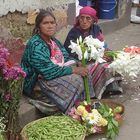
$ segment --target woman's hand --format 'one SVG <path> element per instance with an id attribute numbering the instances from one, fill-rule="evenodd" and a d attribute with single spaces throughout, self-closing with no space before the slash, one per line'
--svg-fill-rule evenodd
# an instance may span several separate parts
<path id="1" fill-rule="evenodd" d="M 72 70 L 73 74 L 77 74 L 83 76 L 87 76 L 88 74 L 88 68 L 86 67 L 79 66 L 81 67 L 73 67 Z"/>

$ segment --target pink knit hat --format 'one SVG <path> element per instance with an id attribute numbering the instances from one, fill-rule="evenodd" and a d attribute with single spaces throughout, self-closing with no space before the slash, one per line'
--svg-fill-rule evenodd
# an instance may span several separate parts
<path id="1" fill-rule="evenodd" d="M 94 18 L 96 23 L 98 20 L 97 16 L 96 15 L 97 13 L 95 9 L 90 7 L 91 6 L 86 6 L 81 9 L 80 10 L 79 15 L 84 14 L 88 15 Z"/>

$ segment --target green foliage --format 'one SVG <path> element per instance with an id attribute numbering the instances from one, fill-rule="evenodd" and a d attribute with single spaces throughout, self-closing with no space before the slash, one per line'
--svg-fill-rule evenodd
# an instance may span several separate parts
<path id="1" fill-rule="evenodd" d="M 112 51 L 106 51 L 104 52 L 105 56 L 112 58 L 113 61 L 116 57 L 117 59 L 117 53 L 118 55 L 119 51 L 114 51 L 110 50 Z"/>
<path id="2" fill-rule="evenodd" d="M 3 85 L 4 86 L 0 87 L 0 116 L 4 117 L 5 120 L 7 120 L 5 124 L 6 124 L 6 130 L 8 133 L 8 131 L 14 134 L 17 132 L 18 124 L 20 124 L 16 121 L 18 121 L 18 116 L 19 102 L 21 97 L 22 89 L 22 85 L 23 81 L 21 78 L 21 80 L 5 81 L 3 81 Z"/>
<path id="3" fill-rule="evenodd" d="M 115 120 L 113 116 L 114 116 L 114 115 L 111 108 L 106 104 L 101 104 L 98 110 L 99 112 L 108 122 L 106 133 L 106 137 L 110 139 L 111 139 L 115 138 L 116 134 L 117 136 L 119 132 L 119 125 L 117 121 Z"/>
<path id="4" fill-rule="evenodd" d="M 4 44 L 1 43 L 0 46 L 0 67 L 1 68 L 0 71 L 0 118 L 2 118 L 7 121 L 5 123 L 4 121 L 5 129 L 4 128 L 6 134 L 7 140 L 14 140 L 13 139 L 15 140 L 16 132 L 17 134 L 18 122 L 18 112 L 20 99 L 22 91 L 22 87 L 24 78 L 26 76 L 25 72 L 21 69 L 19 65 L 12 65 L 8 59 L 9 53 Z M 11 139 L 11 136 L 13 136 L 13 138 Z"/>

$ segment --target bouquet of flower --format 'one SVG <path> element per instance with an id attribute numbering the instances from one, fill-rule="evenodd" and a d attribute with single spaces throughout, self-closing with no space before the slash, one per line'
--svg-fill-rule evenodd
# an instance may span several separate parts
<path id="1" fill-rule="evenodd" d="M 124 48 L 122 51 L 117 51 L 113 54 L 115 54 L 114 60 L 109 66 L 109 68 L 113 70 L 113 71 L 118 73 L 122 75 L 125 79 L 130 78 L 128 79 L 133 79 L 137 77 L 140 73 L 140 48 L 133 46 L 129 47 Z"/>
<path id="2" fill-rule="evenodd" d="M 102 129 L 105 128 L 106 136 L 108 138 L 113 138 L 118 134 L 119 130 L 119 123 L 118 118 L 121 118 L 121 114 L 118 113 L 122 110 L 120 106 L 118 106 L 115 108 L 113 108 L 113 109 L 106 104 L 105 104 L 98 102 L 98 105 L 92 105 L 91 103 L 89 91 L 89 87 L 87 79 L 87 77 L 84 77 L 84 82 L 86 98 L 86 101 L 80 102 L 72 108 L 68 114 L 70 116 L 75 119 L 79 121 L 84 125 L 86 126 L 87 130 L 87 135 L 94 133 L 100 133 L 104 130 Z M 68 47 L 71 48 L 71 53 L 75 53 L 78 55 L 78 59 L 82 61 L 83 66 L 86 66 L 86 61 L 91 60 L 91 59 L 95 60 L 95 64 L 98 63 L 106 62 L 103 57 L 104 57 L 104 42 L 99 41 L 98 39 L 95 39 L 91 36 L 89 36 L 82 40 L 81 36 L 78 40 L 77 38 L 77 43 L 71 41 L 71 45 Z"/>
<path id="3" fill-rule="evenodd" d="M 97 133 L 106 133 L 106 137 L 111 139 L 115 137 L 119 132 L 119 120 L 122 119 L 121 112 L 122 114 L 122 106 L 117 106 L 114 108 L 109 107 L 107 104 L 99 102 L 96 102 L 92 105 L 87 104 L 87 102 L 85 101 L 81 103 L 78 105 L 74 105 L 76 106 L 72 108 L 68 114 L 70 116 L 75 119 L 79 121 L 85 126 L 86 126 L 87 130 L 87 135 Z"/>
<path id="4" fill-rule="evenodd" d="M 26 75 L 19 65 L 15 64 L 11 64 L 9 60 L 8 59 L 9 53 L 7 49 L 5 48 L 3 44 L 0 44 L 0 117 L 4 117 L 4 118 L 6 121 L 5 126 L 6 124 L 6 131 L 10 133 L 11 135 L 12 133 L 14 134 L 16 133 L 18 116 L 19 102 L 21 96 L 22 90 L 23 80 Z M 7 139 L 10 140 L 10 136 L 9 135 Z"/>
<path id="5" fill-rule="evenodd" d="M 90 34 L 90 36 L 87 36 L 83 41 L 81 36 L 80 36 L 76 43 L 72 41 L 71 40 L 71 45 L 68 47 L 71 48 L 71 52 L 74 53 L 74 52 L 78 55 L 78 59 L 81 60 L 83 59 L 88 60 L 94 59 L 97 62 L 101 63 L 105 61 L 103 58 L 104 54 L 104 50 L 105 50 L 103 46 L 104 46 L 104 42 L 102 42 L 96 38 L 97 39 L 93 38 Z"/>
<path id="6" fill-rule="evenodd" d="M 95 60 L 95 63 L 101 63 L 106 61 L 102 58 L 104 55 L 104 50 L 105 50 L 103 46 L 104 46 L 104 42 L 102 42 L 97 39 L 95 39 L 91 36 L 86 37 L 83 41 L 81 35 L 78 40 L 77 38 L 77 43 L 73 42 L 74 41 L 71 41 L 71 45 L 68 47 L 71 48 L 71 53 L 76 53 L 78 56 L 78 58 L 81 62 L 82 60 L 82 65 L 85 66 L 86 66 L 86 61 L 91 60 L 91 59 Z M 91 104 L 90 103 L 90 98 L 89 89 L 88 80 L 87 76 L 82 79 L 84 79 L 84 83 L 85 89 L 86 99 L 87 103 Z"/>

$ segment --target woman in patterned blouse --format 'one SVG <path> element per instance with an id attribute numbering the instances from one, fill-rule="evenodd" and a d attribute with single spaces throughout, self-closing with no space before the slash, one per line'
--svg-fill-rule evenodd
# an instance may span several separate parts
<path id="1" fill-rule="evenodd" d="M 33 35 L 29 41 L 28 41 L 22 58 L 21 65 L 23 69 L 26 73 L 27 75 L 25 79 L 24 86 L 24 94 L 32 98 L 36 97 L 35 96 L 34 87 L 35 89 L 36 84 L 38 84 L 41 90 L 41 94 L 47 96 L 52 102 L 56 104 L 58 108 L 64 112 L 66 112 L 73 106 L 75 101 L 79 98 L 80 98 L 81 93 L 83 93 L 84 89 L 82 76 L 86 76 L 88 73 L 88 69 L 84 67 L 76 65 L 76 61 L 72 58 L 69 57 L 69 55 L 61 43 L 54 37 L 52 36 L 55 34 L 56 30 L 56 20 L 53 14 L 50 12 L 44 10 L 40 10 L 40 12 L 37 16 L 35 22 L 35 27 L 33 33 Z"/>

